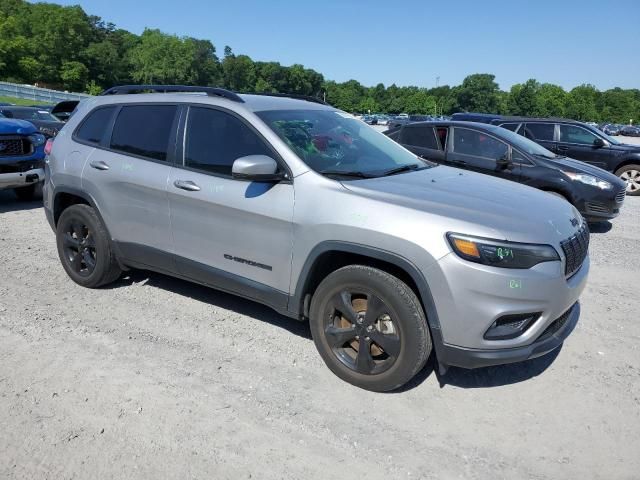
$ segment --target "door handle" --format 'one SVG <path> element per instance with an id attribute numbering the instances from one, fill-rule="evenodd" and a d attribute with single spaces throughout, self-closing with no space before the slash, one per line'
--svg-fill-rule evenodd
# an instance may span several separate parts
<path id="1" fill-rule="evenodd" d="M 567 146 L 563 146 L 559 145 L 558 147 L 557 145 L 557 149 L 560 151 L 568 151 L 569 149 L 569 147 Z"/>
<path id="2" fill-rule="evenodd" d="M 467 165 L 467 162 L 466 161 L 458 160 L 454 160 L 453 163 L 457 165 L 463 165 L 461 166 Z"/>
<path id="3" fill-rule="evenodd" d="M 90 162 L 90 166 L 95 169 L 103 171 L 109 170 L 109 166 L 103 161 L 96 161 L 98 160 Z"/>
<path id="4" fill-rule="evenodd" d="M 173 185 L 177 188 L 193 192 L 200 191 L 201 189 L 198 185 L 191 181 L 187 180 L 176 180 Z"/>

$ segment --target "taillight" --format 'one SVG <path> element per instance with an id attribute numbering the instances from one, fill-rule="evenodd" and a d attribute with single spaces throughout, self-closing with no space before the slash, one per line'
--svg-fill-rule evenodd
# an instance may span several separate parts
<path id="1" fill-rule="evenodd" d="M 44 151 L 45 155 L 49 155 L 51 152 L 53 145 L 53 138 L 49 138 L 46 142 L 44 149 Z"/>

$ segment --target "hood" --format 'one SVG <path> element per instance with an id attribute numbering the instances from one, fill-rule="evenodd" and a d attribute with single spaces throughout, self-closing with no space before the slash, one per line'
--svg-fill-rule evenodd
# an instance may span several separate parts
<path id="1" fill-rule="evenodd" d="M 610 144 L 610 148 L 619 151 L 635 153 L 640 153 L 640 146 L 638 145 L 622 143 L 620 144 Z"/>
<path id="2" fill-rule="evenodd" d="M 27 121 L 23 120 L 14 119 L 0 118 L 0 134 L 15 134 L 24 135 L 33 133 L 37 132 L 37 128 L 31 123 Z"/>
<path id="3" fill-rule="evenodd" d="M 624 188 L 625 183 L 615 175 L 603 169 L 571 158 L 567 157 L 563 158 L 545 160 L 551 165 L 561 170 L 565 170 L 574 171 L 580 173 L 585 173 L 606 181 L 618 188 Z"/>
<path id="4" fill-rule="evenodd" d="M 439 166 L 429 169 L 378 178 L 343 182 L 344 187 L 353 192 L 376 200 L 422 211 L 439 217 L 436 221 L 450 230 L 473 235 L 477 232 L 488 232 L 497 239 L 529 243 L 557 244 L 573 235 L 579 229 L 573 223 L 581 218 L 579 212 L 567 201 L 545 192 L 510 181 L 476 173 L 444 166 Z"/>

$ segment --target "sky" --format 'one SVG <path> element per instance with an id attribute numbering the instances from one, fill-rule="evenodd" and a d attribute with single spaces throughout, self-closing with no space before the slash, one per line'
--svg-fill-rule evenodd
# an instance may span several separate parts
<path id="1" fill-rule="evenodd" d="M 283 0 L 57 0 L 62 5 L 81 5 L 88 14 L 96 15 L 138 35 L 147 27 L 159 29 L 167 33 L 211 40 L 221 58 L 226 44 L 237 54 L 246 54 L 258 61 L 277 61 L 284 65 L 299 63 L 319 71 L 328 79 L 339 81 L 354 79 L 369 87 L 378 83 L 427 87 L 460 84 L 466 75 L 474 73 L 493 73 L 502 90 L 530 79 L 562 85 L 566 90 L 587 82 L 602 90 L 615 87 L 640 88 L 640 0 L 597 1 L 593 0 L 362 0 L 287 1 Z"/>

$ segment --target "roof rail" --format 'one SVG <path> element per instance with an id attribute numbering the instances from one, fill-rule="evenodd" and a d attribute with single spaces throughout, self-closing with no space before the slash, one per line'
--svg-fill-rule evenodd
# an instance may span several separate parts
<path id="1" fill-rule="evenodd" d="M 225 89 L 214 87 L 187 86 L 181 85 L 150 85 L 130 85 L 114 86 L 104 91 L 99 95 L 120 95 L 134 93 L 141 93 L 147 91 L 159 93 L 184 92 L 205 93 L 209 96 L 216 96 L 225 98 L 235 102 L 244 103 L 244 100 L 236 93 Z"/>
<path id="2" fill-rule="evenodd" d="M 321 99 L 311 96 L 299 94 L 281 93 L 276 93 L 260 92 L 258 93 L 248 93 L 251 95 L 271 96 L 276 97 L 285 97 L 294 99 L 307 101 L 324 105 L 329 105 Z"/>
<path id="3" fill-rule="evenodd" d="M 517 121 L 525 121 L 529 120 L 534 121 L 555 121 L 570 122 L 585 123 L 578 120 L 560 117 L 539 117 L 531 116 L 533 117 L 521 116 L 517 116 L 502 116 L 500 120 Z"/>

